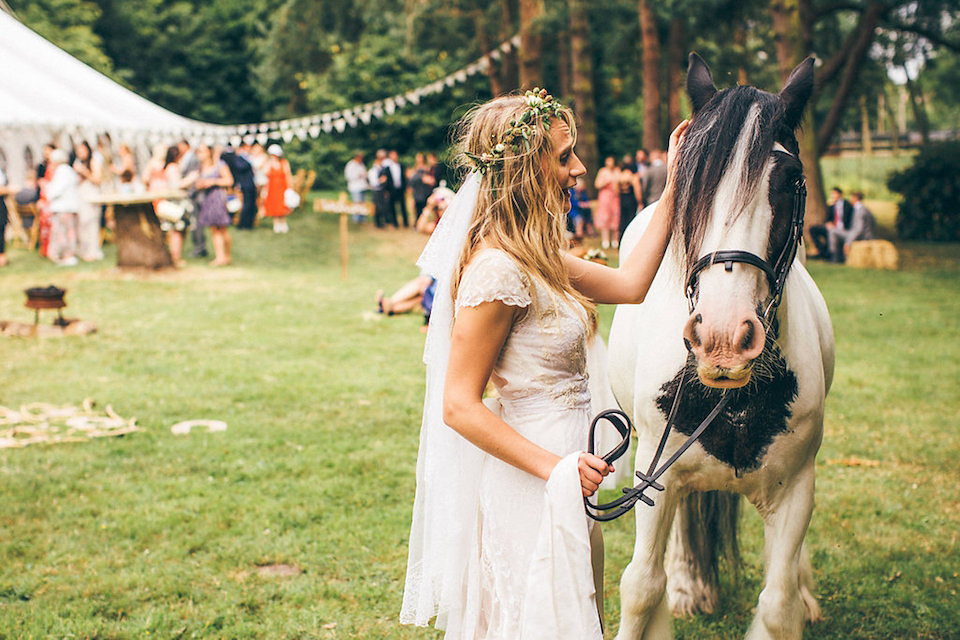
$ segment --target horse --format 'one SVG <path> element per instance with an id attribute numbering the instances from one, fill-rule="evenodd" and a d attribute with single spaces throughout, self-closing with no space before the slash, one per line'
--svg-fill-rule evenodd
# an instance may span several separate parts
<path id="1" fill-rule="evenodd" d="M 704 60 L 691 52 L 686 82 L 693 113 L 676 168 L 675 220 L 667 251 L 644 302 L 616 308 L 609 338 L 609 380 L 618 403 L 637 425 L 637 474 L 647 473 L 646 462 L 677 451 L 712 411 L 717 416 L 651 487 L 636 511 L 636 539 L 632 558 L 621 577 L 621 618 L 617 640 L 671 638 L 671 616 L 712 612 L 717 605 L 719 560 L 729 542 L 736 558 L 737 507 L 741 494 L 753 504 L 764 521 L 766 576 L 746 638 L 800 639 L 805 623 L 821 618 L 804 540 L 813 509 L 815 457 L 822 439 L 825 398 L 832 380 L 834 361 L 833 330 L 825 301 L 803 264 L 802 237 L 805 188 L 796 132 L 813 88 L 813 58 L 797 66 L 777 95 L 746 85 L 718 91 Z M 627 229 L 621 251 L 629 253 L 648 222 L 650 206 Z M 669 433 L 664 435 L 665 423 L 673 413 Z"/>

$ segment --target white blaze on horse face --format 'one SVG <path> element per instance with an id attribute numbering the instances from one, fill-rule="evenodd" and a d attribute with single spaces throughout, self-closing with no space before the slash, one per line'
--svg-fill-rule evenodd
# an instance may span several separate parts
<path id="1" fill-rule="evenodd" d="M 684 335 L 697 359 L 699 375 L 704 384 L 715 387 L 734 388 L 743 386 L 749 382 L 752 361 L 762 352 L 765 341 L 764 328 L 755 310 L 768 294 L 768 285 L 764 272 L 751 265 L 734 262 L 729 272 L 723 263 L 713 265 L 700 272 L 696 305 L 684 330 Z M 744 205 L 745 169 L 759 111 L 757 106 L 749 114 L 728 166 L 729 170 L 720 182 L 699 258 L 720 250 L 739 250 L 766 257 L 772 216 L 768 192 L 769 175 L 774 162 L 769 162 L 754 198 Z"/>

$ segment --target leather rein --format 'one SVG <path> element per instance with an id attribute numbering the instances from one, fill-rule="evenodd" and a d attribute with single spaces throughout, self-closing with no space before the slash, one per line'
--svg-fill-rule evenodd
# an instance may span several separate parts
<path id="1" fill-rule="evenodd" d="M 700 272 L 715 264 L 723 263 L 726 271 L 731 272 L 735 262 L 751 265 L 763 271 L 767 278 L 770 292 L 762 314 L 765 326 L 777 336 L 778 328 L 775 315 L 781 301 L 786 279 L 802 240 L 806 194 L 805 182 L 802 173 L 796 182 L 789 235 L 782 251 L 773 265 L 753 253 L 737 250 L 724 250 L 713 252 L 697 260 L 692 269 L 685 290 L 690 312 L 694 311 L 698 290 L 698 277 Z M 685 379 L 682 375 L 656 452 L 646 473 L 635 471 L 640 482 L 633 487 L 622 488 L 623 495 L 607 503 L 593 504 L 587 497 L 583 498 L 587 516 L 598 521 L 611 521 L 630 511 L 638 500 L 652 507 L 655 501 L 643 492 L 650 488 L 663 492 L 665 487 L 657 481 L 702 434 L 728 403 L 731 394 L 725 388 L 717 404 L 685 441 L 662 465 L 658 466 L 673 426 Z M 600 412 L 591 423 L 588 434 L 588 453 L 595 454 L 595 429 L 603 419 L 616 428 L 621 437 L 621 442 L 601 458 L 610 465 L 629 450 L 632 425 L 627 415 L 618 408 Z"/>

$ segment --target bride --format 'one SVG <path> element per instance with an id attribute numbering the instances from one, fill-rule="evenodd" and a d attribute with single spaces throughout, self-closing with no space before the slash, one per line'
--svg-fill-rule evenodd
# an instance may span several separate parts
<path id="1" fill-rule="evenodd" d="M 437 290 L 426 343 L 427 385 L 417 467 L 417 482 L 401 623 L 446 629 L 446 639 L 601 638 L 602 540 L 583 511 L 582 496 L 591 496 L 612 467 L 584 450 L 590 418 L 586 343 L 595 330 L 595 303 L 637 303 L 644 298 L 665 251 L 673 217 L 671 193 L 665 192 L 640 243 L 616 270 L 568 255 L 564 249 L 568 190 L 586 170 L 574 151 L 576 132 L 573 114 L 540 89 L 526 94 L 497 98 L 472 110 L 460 124 L 459 157 L 471 171 L 421 256 L 420 267 L 437 278 Z M 687 125 L 682 122 L 671 135 L 671 162 Z M 494 383 L 498 397 L 483 399 L 488 380 Z"/>

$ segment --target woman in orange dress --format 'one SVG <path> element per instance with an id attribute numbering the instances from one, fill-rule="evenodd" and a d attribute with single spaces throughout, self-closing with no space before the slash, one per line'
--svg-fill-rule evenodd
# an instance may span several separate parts
<path id="1" fill-rule="evenodd" d="M 273 219 L 273 229 L 275 233 L 288 233 L 287 215 L 291 212 L 286 205 L 284 196 L 287 189 L 291 188 L 293 183 L 289 162 L 283 156 L 283 152 L 280 146 L 272 143 L 267 150 L 269 157 L 265 165 L 265 172 L 267 180 L 265 202 L 264 200 L 265 215 Z"/>

